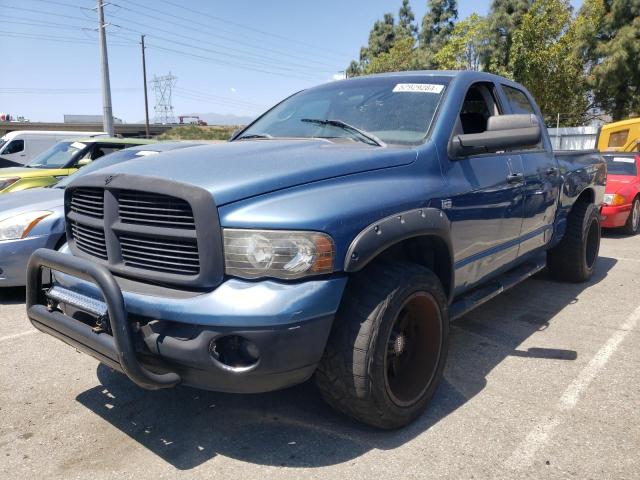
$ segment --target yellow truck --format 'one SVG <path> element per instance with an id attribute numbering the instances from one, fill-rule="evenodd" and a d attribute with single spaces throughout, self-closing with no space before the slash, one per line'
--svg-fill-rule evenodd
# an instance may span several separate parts
<path id="1" fill-rule="evenodd" d="M 597 139 L 597 147 L 599 151 L 604 152 L 616 151 L 623 152 L 640 152 L 640 117 L 638 117 L 612 123 L 602 126 Z"/>
<path id="2" fill-rule="evenodd" d="M 90 137 L 61 141 L 36 157 L 24 167 L 12 167 L 0 169 L 0 194 L 18 191 L 38 187 L 43 187 L 57 183 L 60 179 L 73 173 L 78 169 L 107 154 L 129 147 L 156 142 L 152 140 L 103 137 Z"/>

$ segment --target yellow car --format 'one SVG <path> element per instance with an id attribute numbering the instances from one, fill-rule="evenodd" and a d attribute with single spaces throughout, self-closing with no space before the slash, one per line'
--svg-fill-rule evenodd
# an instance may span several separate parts
<path id="1" fill-rule="evenodd" d="M 599 132 L 597 142 L 597 147 L 599 151 L 604 152 L 618 151 L 623 152 L 640 152 L 640 118 L 631 118 L 629 119 L 608 124 L 602 126 Z"/>
<path id="2" fill-rule="evenodd" d="M 100 137 L 65 140 L 58 143 L 36 157 L 24 167 L 18 167 L 0 168 L 0 194 L 55 184 L 62 178 L 72 174 L 80 168 L 103 156 L 125 148 L 152 143 L 156 142 L 152 140 Z"/>

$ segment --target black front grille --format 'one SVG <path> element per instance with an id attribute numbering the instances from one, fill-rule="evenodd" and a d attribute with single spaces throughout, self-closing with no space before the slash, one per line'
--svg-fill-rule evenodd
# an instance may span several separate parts
<path id="1" fill-rule="evenodd" d="M 76 213 L 102 219 L 104 216 L 104 191 L 99 188 L 78 188 L 73 190 L 70 199 L 70 210 Z"/>
<path id="2" fill-rule="evenodd" d="M 200 270 L 198 247 L 195 239 L 177 239 L 155 238 L 138 235 L 120 234 L 119 238 L 123 260 L 126 266 L 181 275 L 197 275 Z"/>
<path id="3" fill-rule="evenodd" d="M 216 204 L 208 191 L 198 187 L 161 179 L 119 174 L 109 175 L 91 174 L 80 179 L 65 189 L 66 232 L 73 255 L 91 258 L 119 276 L 153 283 L 200 289 L 216 287 L 225 278 L 220 224 Z"/>
<path id="4" fill-rule="evenodd" d="M 171 228 L 195 230 L 195 223 L 193 213 L 190 205 L 184 200 L 165 195 L 130 191 L 120 191 L 118 195 L 119 217 L 122 223 Z"/>
<path id="5" fill-rule="evenodd" d="M 86 225 L 79 224 L 73 220 L 70 224 L 71 230 L 76 247 L 84 253 L 97 257 L 103 260 L 108 260 L 104 230 Z"/>

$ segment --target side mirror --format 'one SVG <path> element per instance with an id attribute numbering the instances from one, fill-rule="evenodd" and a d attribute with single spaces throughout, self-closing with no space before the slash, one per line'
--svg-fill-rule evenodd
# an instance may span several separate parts
<path id="1" fill-rule="evenodd" d="M 84 158 L 80 160 L 79 160 L 77 164 L 77 167 L 80 168 L 84 166 L 88 165 L 93 161 L 89 158 Z"/>
<path id="2" fill-rule="evenodd" d="M 514 114 L 488 117 L 487 130 L 481 133 L 456 135 L 451 139 L 450 152 L 453 157 L 461 157 L 478 154 L 495 152 L 512 148 L 527 147 L 534 146 L 540 142 L 542 133 L 538 118 L 532 114 Z"/>

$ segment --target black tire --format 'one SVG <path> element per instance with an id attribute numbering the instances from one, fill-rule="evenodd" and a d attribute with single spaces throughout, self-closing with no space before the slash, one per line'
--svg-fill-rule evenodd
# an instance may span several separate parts
<path id="1" fill-rule="evenodd" d="M 423 412 L 436 390 L 442 377 L 448 349 L 449 325 L 447 299 L 440 281 L 432 271 L 412 263 L 399 262 L 374 264 L 351 278 L 338 313 L 323 357 L 316 373 L 316 382 L 325 401 L 334 408 L 364 423 L 383 429 L 395 429 L 407 425 Z"/>
<path id="2" fill-rule="evenodd" d="M 568 216 L 566 231 L 560 243 L 548 252 L 547 259 L 548 266 L 553 275 L 560 280 L 575 282 L 584 282 L 590 279 L 596 265 L 600 246 L 601 232 L 599 212 L 594 204 L 585 202 L 576 202 Z"/>
<path id="3" fill-rule="evenodd" d="M 640 197 L 636 197 L 633 202 L 629 217 L 625 225 L 622 230 L 625 234 L 630 235 L 636 235 L 640 229 Z"/>

